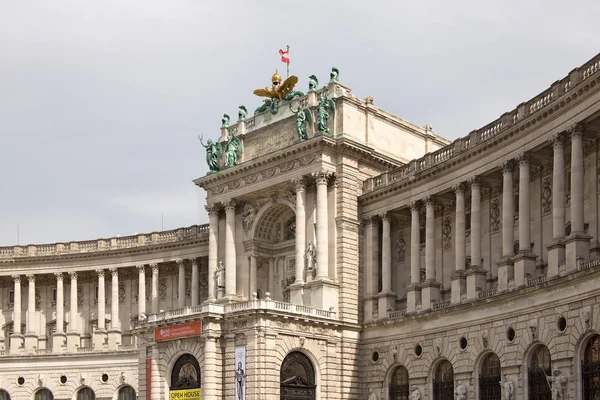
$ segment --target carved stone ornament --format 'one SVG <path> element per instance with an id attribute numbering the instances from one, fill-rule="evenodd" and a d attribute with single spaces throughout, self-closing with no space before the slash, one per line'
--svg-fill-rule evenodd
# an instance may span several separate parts
<path id="1" fill-rule="evenodd" d="M 402 230 L 398 230 L 397 235 L 396 249 L 397 251 L 397 259 L 398 263 L 405 262 L 406 243 L 403 237 L 403 233 Z"/>
<path id="2" fill-rule="evenodd" d="M 451 225 L 451 220 L 450 216 L 445 216 L 443 219 L 443 225 L 442 229 L 443 237 L 443 248 L 448 250 L 451 246 L 451 234 L 452 230 Z"/>
<path id="3" fill-rule="evenodd" d="M 246 233 L 249 233 L 252 228 L 256 215 L 256 210 L 253 206 L 248 203 L 244 204 L 244 209 L 242 214 L 243 222 L 243 226 Z"/>
<path id="4" fill-rule="evenodd" d="M 498 232 L 500 227 L 500 205 L 499 201 L 497 198 L 493 199 L 491 203 L 490 218 L 490 224 L 492 233 Z"/>
<path id="5" fill-rule="evenodd" d="M 546 214 L 551 212 L 552 208 L 552 178 L 549 176 L 543 178 L 542 183 L 541 199 L 542 207 L 542 213 Z"/>

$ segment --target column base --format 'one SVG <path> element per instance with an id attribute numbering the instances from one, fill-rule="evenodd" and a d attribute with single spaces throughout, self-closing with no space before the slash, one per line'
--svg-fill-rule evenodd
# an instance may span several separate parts
<path id="1" fill-rule="evenodd" d="M 108 345 L 110 350 L 118 350 L 119 345 L 121 345 L 122 341 L 122 333 L 121 329 L 117 328 L 112 328 L 108 330 Z"/>
<path id="2" fill-rule="evenodd" d="M 427 280 L 421 285 L 422 289 L 422 310 L 428 310 L 432 309 L 432 302 L 439 302 L 440 296 L 440 290 L 441 284 L 433 280 Z"/>
<path id="3" fill-rule="evenodd" d="M 497 263 L 498 267 L 498 285 L 497 292 L 507 291 L 509 288 L 509 281 L 514 278 L 514 266 L 512 258 L 506 257 Z"/>
<path id="4" fill-rule="evenodd" d="M 560 239 L 555 239 L 548 247 L 548 260 L 547 277 L 551 278 L 555 277 L 559 275 L 559 266 L 565 262 L 565 246 L 564 241 L 561 237 Z"/>
<path id="5" fill-rule="evenodd" d="M 304 285 L 305 291 L 310 291 L 310 307 L 312 307 L 324 310 L 337 310 L 338 308 L 339 284 L 336 283 L 327 279 L 317 280 Z"/>
<path id="6" fill-rule="evenodd" d="M 378 313 L 379 319 L 388 319 L 388 312 L 395 310 L 396 302 L 396 293 L 389 291 L 381 291 L 378 296 Z"/>
<path id="7" fill-rule="evenodd" d="M 96 329 L 93 333 L 93 345 L 95 349 L 95 350 L 108 349 L 108 333 L 106 329 Z"/>
<path id="8" fill-rule="evenodd" d="M 467 298 L 469 300 L 474 300 L 478 299 L 478 294 L 480 290 L 485 290 L 486 286 L 486 278 L 487 272 L 480 266 L 475 265 L 470 267 L 466 274 Z"/>
<path id="9" fill-rule="evenodd" d="M 67 351 L 70 352 L 77 352 L 77 350 L 81 343 L 80 337 L 80 333 L 75 331 L 72 331 L 67 333 Z"/>
<path id="10" fill-rule="evenodd" d="M 575 271 L 578 267 L 578 261 L 588 261 L 590 254 L 590 243 L 591 237 L 581 232 L 575 232 L 565 239 L 565 251 L 566 271 Z"/>
<path id="11" fill-rule="evenodd" d="M 38 345 L 38 336 L 36 333 L 32 332 L 27 332 L 24 336 L 24 346 L 25 350 L 29 352 L 33 352 Z"/>
<path id="12" fill-rule="evenodd" d="M 462 294 L 466 292 L 466 282 L 465 271 L 461 270 L 456 270 L 451 278 L 451 304 L 459 304 L 462 300 Z"/>
<path id="13" fill-rule="evenodd" d="M 537 256 L 529 251 L 520 251 L 514 258 L 514 275 L 515 287 L 517 288 L 525 286 L 527 283 L 527 277 L 536 277 L 536 262 Z"/>
<path id="14" fill-rule="evenodd" d="M 290 303 L 294 304 L 303 305 L 304 303 L 303 299 L 304 293 L 303 286 L 305 285 L 301 282 L 297 282 L 299 283 L 295 283 L 291 284 L 289 288 L 290 292 Z"/>
<path id="15" fill-rule="evenodd" d="M 55 332 L 52 336 L 52 352 L 55 353 L 61 353 L 65 351 L 66 350 L 67 342 L 67 337 L 65 332 Z"/>
<path id="16" fill-rule="evenodd" d="M 216 299 L 220 299 L 224 297 L 225 297 L 225 288 L 218 288 L 216 294 Z"/>
<path id="17" fill-rule="evenodd" d="M 372 322 L 378 318 L 378 302 L 377 297 L 371 293 L 367 293 L 369 294 L 365 294 L 363 302 L 364 310 L 364 314 L 363 316 L 364 322 Z"/>
<path id="18" fill-rule="evenodd" d="M 413 313 L 417 311 L 418 307 L 421 303 L 421 288 L 419 284 L 413 283 L 407 287 L 407 306 L 406 313 Z"/>
<path id="19" fill-rule="evenodd" d="M 24 350 L 24 336 L 21 334 L 16 334 L 14 333 L 10 335 L 10 347 L 9 354 L 21 354 Z"/>

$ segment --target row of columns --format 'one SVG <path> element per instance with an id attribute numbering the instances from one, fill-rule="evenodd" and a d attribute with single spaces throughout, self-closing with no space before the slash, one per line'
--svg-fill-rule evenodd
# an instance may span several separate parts
<path id="1" fill-rule="evenodd" d="M 564 156 L 565 134 L 555 134 L 550 141 L 553 147 L 553 177 L 552 200 L 553 242 L 548 248 L 548 277 L 558 276 L 560 265 L 565 264 L 567 270 L 575 269 L 578 261 L 589 258 L 589 238 L 584 231 L 584 211 L 583 130 L 581 125 L 573 125 L 568 132 L 571 138 L 571 234 L 565 239 L 565 167 Z M 530 154 L 522 153 L 514 159 L 504 161 L 500 167 L 502 174 L 502 203 L 501 218 L 502 258 L 498 263 L 498 291 L 508 291 L 509 281 L 514 279 L 515 287 L 525 286 L 527 275 L 535 276 L 535 265 L 537 256 L 531 252 L 530 167 Z M 451 303 L 458 303 L 465 297 L 470 300 L 476 299 L 478 290 L 485 288 L 486 271 L 482 268 L 481 206 L 481 178 L 476 176 L 453 187 L 456 202 L 455 223 L 455 271 L 452 276 Z M 431 308 L 433 302 L 439 301 L 439 284 L 436 280 L 435 208 L 433 198 L 429 196 L 409 205 L 411 212 L 411 233 L 410 284 L 407 288 L 407 312 L 416 312 L 419 301 L 423 311 Z M 371 219 L 367 220 L 365 237 L 366 281 L 365 300 L 366 320 L 371 316 L 379 277 L 375 267 L 379 261 L 382 267 L 382 290 L 379 296 L 388 290 L 391 281 L 389 221 L 385 213 L 380 216 L 382 224 L 381 261 L 377 258 L 378 232 Z M 470 245 L 471 267 L 465 272 L 466 257 L 465 238 L 465 190 L 469 186 L 471 193 L 471 240 Z M 519 169 L 519 226 L 518 233 L 519 245 L 518 254 L 514 253 L 514 209 L 513 174 L 516 164 Z M 425 240 L 425 282 L 421 283 L 421 254 L 419 208 L 422 204 L 426 207 Z M 389 309 L 381 309 L 380 302 L 379 317 L 383 319 Z"/>

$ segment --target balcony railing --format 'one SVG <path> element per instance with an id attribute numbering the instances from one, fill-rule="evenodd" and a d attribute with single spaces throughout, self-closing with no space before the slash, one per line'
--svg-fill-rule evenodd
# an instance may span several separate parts
<path id="1" fill-rule="evenodd" d="M 59 256 L 59 255 L 84 253 L 141 247 L 159 244 L 190 240 L 200 238 L 208 237 L 209 228 L 207 223 L 206 225 L 196 225 L 184 228 L 130 236 L 65 243 L 0 247 L 0 260 L 24 257 Z"/>
<path id="2" fill-rule="evenodd" d="M 600 266 L 600 257 L 596 257 L 596 258 L 589 260 L 590 261 L 580 263 L 578 267 L 579 270 L 585 270 L 593 268 Z"/>
<path id="3" fill-rule="evenodd" d="M 412 178 L 414 174 L 419 173 L 460 155 L 463 151 L 473 148 L 481 143 L 489 140 L 510 127 L 533 115 L 537 114 L 566 94 L 571 92 L 576 85 L 583 83 L 593 75 L 600 73 L 600 53 L 581 67 L 575 69 L 567 76 L 556 82 L 552 86 L 528 101 L 521 104 L 511 111 L 504 114 L 494 121 L 479 129 L 471 132 L 468 136 L 458 138 L 452 143 L 432 153 L 429 153 L 418 159 L 412 160 L 408 164 L 369 179 L 365 181 L 363 192 L 367 193 L 399 181 Z"/>

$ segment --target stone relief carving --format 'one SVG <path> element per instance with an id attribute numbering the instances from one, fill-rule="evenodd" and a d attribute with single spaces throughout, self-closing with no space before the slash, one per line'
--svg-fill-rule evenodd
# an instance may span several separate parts
<path id="1" fill-rule="evenodd" d="M 249 233 L 252 228 L 256 215 L 256 210 L 253 206 L 248 203 L 247 202 L 244 206 L 244 210 L 242 214 L 243 222 L 243 226 L 246 233 Z"/>
<path id="2" fill-rule="evenodd" d="M 417 386 L 416 385 L 412 385 L 411 389 L 410 400 L 419 400 L 421 399 L 421 395 L 419 390 Z"/>
<path id="3" fill-rule="evenodd" d="M 162 300 L 166 300 L 167 292 L 167 279 L 164 277 L 160 277 L 159 280 L 159 299 Z"/>
<path id="4" fill-rule="evenodd" d="M 405 261 L 406 243 L 403 237 L 403 233 L 400 229 L 397 233 L 397 240 L 396 244 L 397 254 L 397 259 L 399 263 Z"/>
<path id="5" fill-rule="evenodd" d="M 500 384 L 504 390 L 505 396 L 505 400 L 514 400 L 515 393 L 514 386 L 513 382 L 509 379 L 507 375 L 504 375 L 504 381 L 501 381 Z"/>
<path id="6" fill-rule="evenodd" d="M 542 181 L 541 201 L 542 205 L 542 213 L 546 214 L 547 213 L 551 212 L 552 206 L 552 188 L 551 190 L 552 182 L 552 177 L 544 177 Z"/>
<path id="7" fill-rule="evenodd" d="M 500 210 L 499 206 L 500 206 L 499 200 L 496 198 L 494 199 L 493 199 L 491 203 L 490 218 L 490 224 L 492 233 L 498 232 L 499 231 L 500 223 Z"/>
<path id="8" fill-rule="evenodd" d="M 450 216 L 445 216 L 443 219 L 443 225 L 442 229 L 443 237 L 443 249 L 449 249 L 451 246 L 451 231 L 452 233 L 451 224 L 451 220 Z"/>
<path id="9" fill-rule="evenodd" d="M 582 313 L 581 317 L 584 328 L 586 331 L 590 329 L 591 323 L 591 315 L 590 311 L 587 310 Z"/>
<path id="10" fill-rule="evenodd" d="M 565 388 L 568 378 L 562 374 L 561 370 L 554 368 L 551 375 L 546 377 L 551 387 L 552 400 L 561 400 L 565 399 Z"/>
<path id="11" fill-rule="evenodd" d="M 84 293 L 82 288 L 78 286 L 77 291 L 77 303 L 78 307 L 82 307 L 83 306 L 84 298 Z"/>
<path id="12" fill-rule="evenodd" d="M 123 282 L 119 282 L 118 294 L 119 296 L 119 302 L 120 304 L 124 304 L 125 302 L 125 296 L 126 292 L 125 290 L 124 283 Z"/>
<path id="13" fill-rule="evenodd" d="M 467 398 L 467 389 L 463 384 L 462 382 L 457 380 L 457 385 L 456 383 L 455 390 L 456 400 L 466 400 Z"/>

